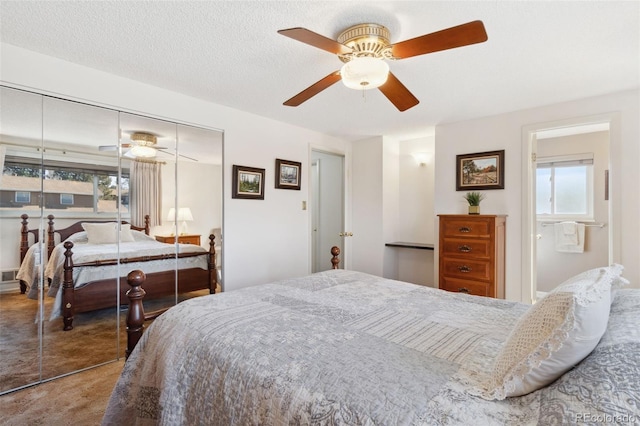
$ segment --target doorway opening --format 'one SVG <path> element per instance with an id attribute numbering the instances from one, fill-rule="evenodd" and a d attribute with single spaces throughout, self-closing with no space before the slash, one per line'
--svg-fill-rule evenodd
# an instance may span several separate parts
<path id="1" fill-rule="evenodd" d="M 615 252 L 613 245 L 615 224 L 613 208 L 617 194 L 612 188 L 609 177 L 612 172 L 611 135 L 615 120 L 614 116 L 600 116 L 550 123 L 545 123 L 523 128 L 523 141 L 525 145 L 523 165 L 528 177 L 523 180 L 523 247 L 522 302 L 535 303 L 537 299 L 570 277 L 589 269 L 613 263 Z"/>

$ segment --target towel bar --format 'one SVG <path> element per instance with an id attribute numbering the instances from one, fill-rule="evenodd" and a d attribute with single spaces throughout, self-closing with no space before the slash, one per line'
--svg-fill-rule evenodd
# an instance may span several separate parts
<path id="1" fill-rule="evenodd" d="M 595 227 L 602 228 L 606 226 L 606 224 L 604 223 L 583 223 L 586 228 L 587 227 Z M 544 227 L 554 225 L 557 223 L 563 223 L 561 222 L 541 222 L 541 225 Z M 581 223 L 583 222 L 575 222 L 577 223 Z"/>

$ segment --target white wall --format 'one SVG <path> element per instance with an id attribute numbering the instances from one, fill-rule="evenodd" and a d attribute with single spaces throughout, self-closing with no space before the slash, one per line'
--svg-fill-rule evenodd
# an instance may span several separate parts
<path id="1" fill-rule="evenodd" d="M 403 241 L 433 243 L 435 239 L 433 198 L 434 182 L 434 157 L 435 141 L 433 135 L 400 142 L 399 163 L 400 167 L 399 196 L 400 214 L 398 232 L 398 240 Z M 426 153 L 427 162 L 422 165 L 418 164 L 412 155 L 415 153 Z"/>
<path id="2" fill-rule="evenodd" d="M 619 216 L 618 228 L 622 230 L 614 244 L 620 245 L 616 260 L 625 266 L 624 275 L 631 280 L 633 287 L 640 287 L 640 231 L 638 218 L 640 214 L 640 194 L 636 185 L 640 180 L 640 126 L 639 90 L 633 90 L 494 116 L 473 120 L 437 126 L 435 134 L 435 213 L 466 213 L 464 201 L 455 189 L 455 154 L 460 154 L 505 149 L 505 190 L 486 191 L 487 198 L 482 202 L 482 212 L 488 214 L 507 214 L 506 243 L 506 299 L 527 301 L 527 295 L 522 295 L 521 280 L 522 256 L 522 199 L 521 182 L 526 176 L 522 166 L 522 156 L 527 150 L 522 141 L 522 127 L 535 124 L 615 112 L 620 113 L 620 126 L 611 128 L 610 150 L 612 166 L 610 178 L 613 192 L 617 192 L 621 199 L 621 207 L 613 214 Z"/>
<path id="3" fill-rule="evenodd" d="M 384 137 L 382 148 L 382 199 L 383 221 L 382 232 L 383 242 L 380 247 L 384 254 L 383 272 L 382 276 L 394 279 L 398 277 L 398 269 L 397 254 L 396 250 L 383 245 L 387 242 L 397 241 L 400 213 L 399 198 L 400 176 L 400 166 L 399 162 L 400 146 L 399 141 L 389 137 Z"/>
<path id="4" fill-rule="evenodd" d="M 352 160 L 351 169 L 351 204 L 350 209 L 352 216 L 351 227 L 354 235 L 350 240 L 351 245 L 350 256 L 350 269 L 376 275 L 383 276 L 384 247 L 383 222 L 383 151 L 383 137 L 376 137 L 351 143 L 351 156 Z"/>
<path id="5" fill-rule="evenodd" d="M 178 162 L 177 183 L 176 179 L 176 163 L 168 162 L 162 168 L 162 177 L 163 203 L 161 215 L 161 225 L 151 229 L 151 235 L 170 235 L 176 233 L 176 224 L 178 233 L 182 230 L 182 222 L 175 224 L 167 220 L 169 209 L 175 206 L 177 187 L 177 197 L 178 207 L 189 207 L 195 220 L 187 222 L 187 233 L 201 235 L 201 247 L 209 249 L 209 241 L 208 237 L 214 229 L 222 227 L 222 166 L 210 164 L 189 162 Z M 216 241 L 217 245 L 221 241 Z"/>
<path id="6" fill-rule="evenodd" d="M 385 247 L 385 243 L 397 241 L 427 243 L 434 243 L 433 184 L 433 164 L 434 142 L 433 135 L 417 139 L 401 141 L 388 137 L 368 139 L 352 143 L 353 194 L 352 198 L 353 214 L 352 226 L 354 230 L 353 247 L 353 269 L 407 282 L 433 286 L 433 252 L 406 248 Z M 419 165 L 411 154 L 424 151 L 431 160 L 423 166 Z"/>
<path id="7" fill-rule="evenodd" d="M 301 210 L 301 202 L 308 199 L 308 188 L 304 181 L 302 191 L 274 190 L 274 177 L 275 159 L 280 158 L 302 162 L 303 172 L 308 166 L 308 146 L 345 149 L 345 141 L 305 129 L 250 114 L 47 56 L 2 43 L 2 60 L 0 66 L 1 83 L 67 98 L 179 122 L 224 130 L 224 275 L 225 291 L 292 276 L 305 275 L 310 271 L 309 211 Z M 233 164 L 266 168 L 264 201 L 232 199 L 230 184 Z"/>
<path id="8" fill-rule="evenodd" d="M 398 241 L 425 243 L 434 244 L 435 236 L 434 222 L 435 224 L 433 195 L 434 189 L 434 155 L 435 141 L 433 135 L 421 138 L 400 141 L 399 163 L 400 171 L 398 192 L 399 200 Z M 398 272 L 397 279 L 418 284 L 433 286 L 437 287 L 437 283 L 434 279 L 434 251 L 399 248 L 395 248 Z M 418 164 L 411 154 L 422 153 L 426 154 L 427 162 L 422 165 Z"/>

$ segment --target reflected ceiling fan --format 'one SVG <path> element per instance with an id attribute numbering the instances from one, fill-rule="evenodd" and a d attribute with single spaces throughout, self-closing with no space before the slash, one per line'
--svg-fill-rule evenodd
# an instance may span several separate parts
<path id="1" fill-rule="evenodd" d="M 123 156 L 133 158 L 152 158 L 156 157 L 157 152 L 164 152 L 161 151 L 169 148 L 157 146 L 157 136 L 148 132 L 133 132 L 130 137 L 131 143 L 123 143 L 119 146 L 123 148 L 128 149 Z M 99 151 L 109 151 L 116 150 L 118 146 L 112 145 L 107 145 L 105 146 L 99 146 Z M 177 155 L 195 161 L 199 160 L 180 154 Z M 173 154 L 166 152 L 163 153 L 173 156 Z"/>
<path id="2" fill-rule="evenodd" d="M 333 72 L 286 101 L 283 105 L 296 107 L 340 80 L 349 88 L 363 90 L 378 88 L 400 111 L 404 111 L 418 104 L 418 100 L 390 71 L 386 60 L 397 60 L 483 42 L 488 39 L 482 20 L 467 23 L 393 44 L 389 43 L 390 33 L 386 27 L 378 24 L 360 24 L 349 28 L 342 32 L 336 41 L 301 27 L 279 30 L 278 33 L 334 54 L 344 63 L 341 69 Z"/>

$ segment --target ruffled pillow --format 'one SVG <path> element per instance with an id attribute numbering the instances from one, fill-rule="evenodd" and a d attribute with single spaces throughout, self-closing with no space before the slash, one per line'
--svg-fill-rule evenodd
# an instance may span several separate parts
<path id="1" fill-rule="evenodd" d="M 608 267 L 596 268 L 582 273 L 567 280 L 531 307 L 518 321 L 496 359 L 492 373 L 487 382 L 470 392 L 485 398 L 501 400 L 507 397 L 524 395 L 551 383 L 587 356 L 595 348 L 606 329 L 612 300 L 611 290 L 629 282 L 621 276 L 623 268 L 620 264 Z"/>

